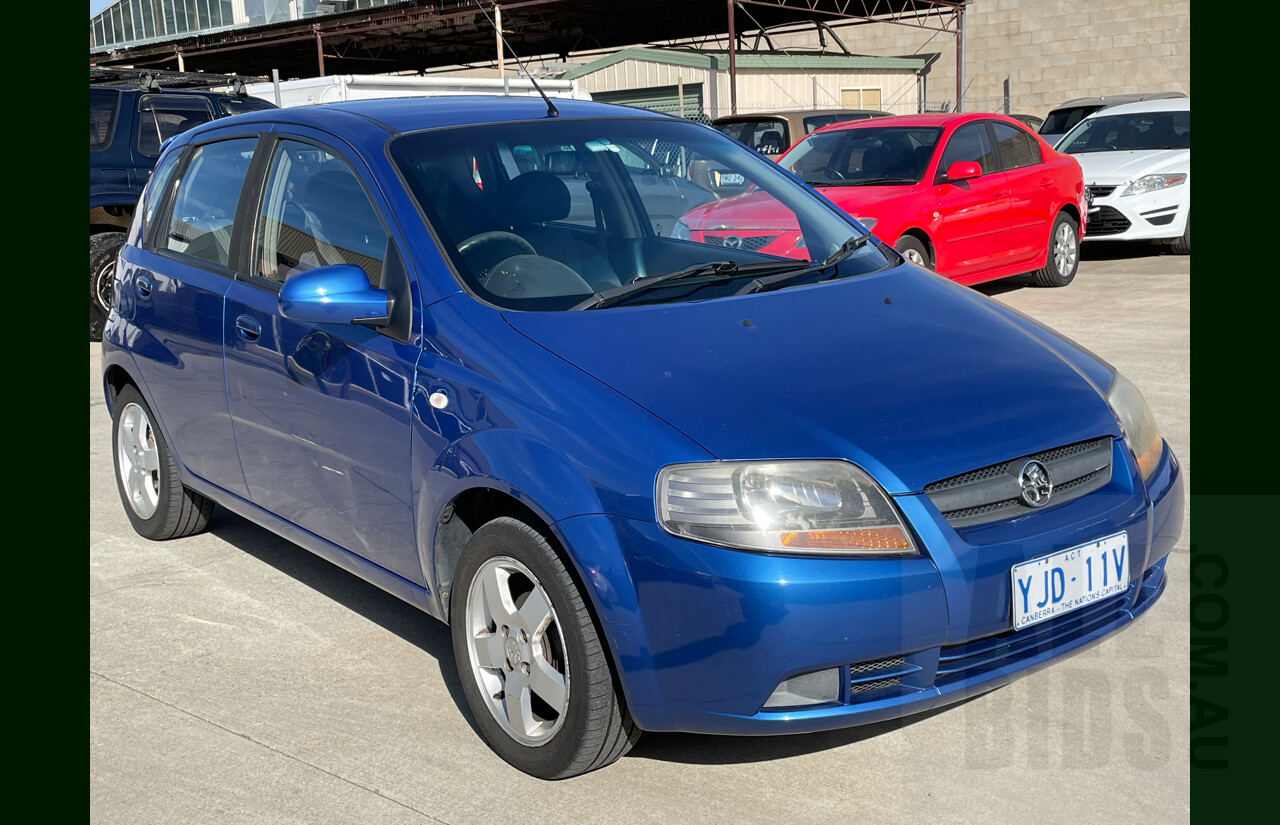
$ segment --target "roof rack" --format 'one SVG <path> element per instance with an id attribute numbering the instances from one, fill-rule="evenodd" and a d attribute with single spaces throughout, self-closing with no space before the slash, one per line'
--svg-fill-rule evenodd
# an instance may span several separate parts
<path id="1" fill-rule="evenodd" d="M 90 84 L 140 87 L 152 91 L 163 89 L 207 89 L 221 87 L 235 87 L 238 82 L 243 95 L 243 87 L 249 82 L 267 81 L 267 78 L 245 78 L 241 76 L 198 72 L 184 72 L 150 69 L 112 68 L 90 66 Z"/>

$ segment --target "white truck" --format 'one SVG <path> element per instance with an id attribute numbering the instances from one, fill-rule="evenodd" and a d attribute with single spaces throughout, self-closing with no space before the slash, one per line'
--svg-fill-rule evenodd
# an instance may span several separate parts
<path id="1" fill-rule="evenodd" d="M 540 96 L 528 78 L 430 77 L 381 75 L 353 75 L 349 74 L 249 84 L 246 88 L 249 94 L 285 108 L 340 101 L 397 97 L 424 97 L 480 94 L 485 95 Z M 538 83 L 549 97 L 590 100 L 590 94 L 579 88 L 577 80 L 538 80 Z"/>

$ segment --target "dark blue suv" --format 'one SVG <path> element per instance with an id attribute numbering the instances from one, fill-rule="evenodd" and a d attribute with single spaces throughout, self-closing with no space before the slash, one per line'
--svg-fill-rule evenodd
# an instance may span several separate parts
<path id="1" fill-rule="evenodd" d="M 113 455 L 123 508 L 141 536 L 167 540 L 203 531 L 215 504 L 262 525 L 449 624 L 461 686 L 480 733 L 504 760 L 540 778 L 569 777 L 616 761 L 644 730 L 758 735 L 826 730 L 923 712 L 992 689 L 1121 631 L 1155 603 L 1165 588 L 1165 560 L 1182 533 L 1183 475 L 1139 390 L 1106 362 L 1006 306 L 911 264 L 777 164 L 709 127 L 654 113 L 585 101 L 460 97 L 355 102 L 251 113 L 184 132 L 163 152 L 120 256 L 119 293 L 103 335 L 103 388 L 113 420 Z M 627 152 L 646 145 L 732 174 L 775 219 L 800 230 L 787 255 L 692 240 L 655 216 L 674 200 Z M 725 217 L 724 233 L 751 231 Z"/>
<path id="2" fill-rule="evenodd" d="M 188 86 L 234 85 L 236 78 L 168 72 L 148 73 L 93 68 L 90 75 L 90 227 L 91 261 L 90 340 L 98 340 L 112 303 L 115 261 L 134 214 L 135 207 L 165 140 L 203 122 L 246 111 L 276 107 L 272 103 L 240 93 Z"/>

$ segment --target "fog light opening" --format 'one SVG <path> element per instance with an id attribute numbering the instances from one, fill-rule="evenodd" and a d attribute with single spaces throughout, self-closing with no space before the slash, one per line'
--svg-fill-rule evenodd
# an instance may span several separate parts
<path id="1" fill-rule="evenodd" d="M 764 708 L 784 708 L 832 703 L 838 701 L 840 688 L 840 668 L 832 668 L 792 677 L 780 683 L 765 703 Z"/>

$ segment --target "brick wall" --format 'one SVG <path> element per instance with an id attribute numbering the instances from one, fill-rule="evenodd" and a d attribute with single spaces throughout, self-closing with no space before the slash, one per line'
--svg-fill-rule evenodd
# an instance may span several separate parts
<path id="1" fill-rule="evenodd" d="M 1012 112 L 1044 116 L 1050 108 L 1070 98 L 1147 91 L 1181 91 L 1190 95 L 1190 0 L 972 0 L 966 15 L 966 111 L 996 111 L 1002 109 L 1004 77 L 1011 78 Z M 845 45 L 855 53 L 888 56 L 930 52 L 942 53 L 928 75 L 927 106 L 934 110 L 944 103 L 955 104 L 955 35 L 900 25 L 878 24 L 835 28 Z M 779 48 L 819 48 L 817 33 L 810 31 L 774 37 Z M 755 29 L 745 11 L 738 11 L 738 27 L 748 31 Z M 839 49 L 829 42 L 828 50 Z"/>

